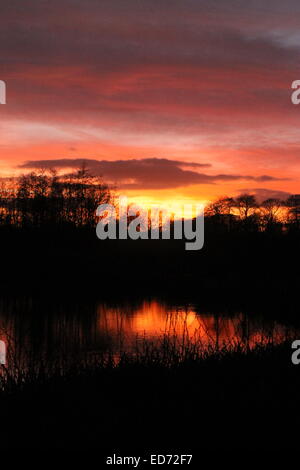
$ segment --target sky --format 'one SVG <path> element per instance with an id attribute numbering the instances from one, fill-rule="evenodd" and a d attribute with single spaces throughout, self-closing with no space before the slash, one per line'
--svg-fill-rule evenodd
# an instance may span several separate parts
<path id="1" fill-rule="evenodd" d="M 1 0 L 0 61 L 0 79 L 7 83 L 7 103 L 0 106 L 0 173 L 2 177 L 51 167 L 68 172 L 86 160 L 92 172 L 116 186 L 119 192 L 141 200 L 210 200 L 223 195 L 235 195 L 246 191 L 254 193 L 261 199 L 269 197 L 284 197 L 292 193 L 299 193 L 300 163 L 300 107 L 291 103 L 291 83 L 300 78 L 300 4 L 298 0 L 221 0 L 68 0 Z"/>

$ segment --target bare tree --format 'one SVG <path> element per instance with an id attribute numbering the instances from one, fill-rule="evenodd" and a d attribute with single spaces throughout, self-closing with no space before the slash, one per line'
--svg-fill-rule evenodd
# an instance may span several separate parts
<path id="1" fill-rule="evenodd" d="M 289 197 L 286 202 L 286 205 L 288 209 L 288 218 L 290 223 L 292 224 L 297 228 L 299 228 L 300 224 L 300 194 L 296 194 Z"/>
<path id="2" fill-rule="evenodd" d="M 226 196 L 219 198 L 208 205 L 205 210 L 207 216 L 229 215 L 231 214 L 232 209 L 234 206 L 234 199 Z"/>
<path id="3" fill-rule="evenodd" d="M 282 209 L 283 205 L 282 201 L 276 198 L 270 198 L 265 200 L 261 203 L 260 210 L 261 215 L 263 224 L 267 226 L 273 225 L 274 224 L 278 222 L 278 217 L 280 214 L 280 210 Z"/>
<path id="4" fill-rule="evenodd" d="M 235 199 L 235 207 L 238 209 L 240 218 L 243 220 L 247 219 L 250 216 L 254 215 L 256 210 L 258 206 L 255 196 L 245 193 L 246 194 L 242 194 Z"/>

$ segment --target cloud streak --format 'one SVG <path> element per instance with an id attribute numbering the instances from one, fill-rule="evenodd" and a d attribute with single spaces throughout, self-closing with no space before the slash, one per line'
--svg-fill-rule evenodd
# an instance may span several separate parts
<path id="1" fill-rule="evenodd" d="M 76 169 L 85 164 L 92 174 L 96 176 L 102 176 L 106 181 L 116 183 L 119 188 L 126 189 L 168 189 L 193 185 L 206 184 L 215 184 L 219 182 L 223 182 L 244 180 L 260 182 L 278 181 L 282 179 L 266 175 L 254 176 L 248 175 L 226 174 L 220 174 L 210 175 L 196 171 L 198 169 L 210 167 L 211 165 L 207 163 L 189 162 L 165 159 L 151 158 L 146 159 L 137 159 L 113 161 L 89 159 L 65 159 L 47 160 L 27 161 L 18 167 L 22 169 L 46 169 L 55 168 L 60 170 L 65 169 Z"/>

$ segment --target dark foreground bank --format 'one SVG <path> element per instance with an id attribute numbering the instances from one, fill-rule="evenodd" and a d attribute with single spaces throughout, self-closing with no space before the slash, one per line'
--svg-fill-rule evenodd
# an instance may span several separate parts
<path id="1" fill-rule="evenodd" d="M 135 358 L 124 357 L 116 368 L 110 363 L 73 367 L 62 378 L 57 371 L 50 379 L 42 367 L 37 374 L 19 377 L 17 389 L 12 382 L 6 382 L 6 391 L 0 395 L 1 448 L 58 449 L 98 449 L 99 460 L 110 452 L 146 452 L 150 451 L 186 453 L 195 452 L 198 456 L 201 449 L 236 448 L 257 449 L 274 449 L 298 445 L 300 365 L 293 365 L 291 359 L 291 340 L 279 346 L 258 346 L 251 351 L 240 350 L 237 345 L 233 350 L 215 351 L 210 357 L 201 357 L 190 350 L 182 362 L 178 356 L 163 356 L 153 349 Z"/>

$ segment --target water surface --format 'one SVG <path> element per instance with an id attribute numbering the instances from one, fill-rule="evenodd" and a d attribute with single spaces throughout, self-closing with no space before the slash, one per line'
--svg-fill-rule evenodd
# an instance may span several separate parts
<path id="1" fill-rule="evenodd" d="M 239 344 L 250 348 L 259 343 L 273 342 L 278 343 L 286 338 L 288 328 L 277 322 L 264 318 L 263 311 L 261 315 L 237 311 L 229 312 L 210 312 L 192 304 L 179 305 L 157 299 L 146 299 L 135 302 L 131 301 L 98 302 L 54 301 L 47 299 L 24 298 L 20 299 L 0 299 L 0 340 L 4 341 L 7 347 L 7 367 L 16 366 L 26 369 L 30 363 L 43 361 L 48 364 L 54 361 L 70 362 L 94 355 L 108 353 L 117 358 L 124 352 L 135 355 L 137 350 L 142 350 L 146 344 L 158 347 L 166 338 L 180 350 L 190 344 L 207 351 Z"/>

